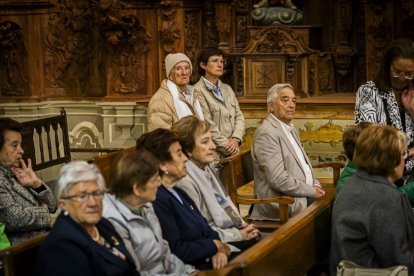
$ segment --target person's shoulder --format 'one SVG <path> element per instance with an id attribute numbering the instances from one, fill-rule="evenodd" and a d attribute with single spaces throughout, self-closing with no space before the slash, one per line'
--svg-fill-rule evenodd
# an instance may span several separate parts
<path id="1" fill-rule="evenodd" d="M 377 89 L 376 84 L 372 81 L 367 81 L 367 82 L 359 86 L 358 90 L 360 91 L 375 90 Z"/>

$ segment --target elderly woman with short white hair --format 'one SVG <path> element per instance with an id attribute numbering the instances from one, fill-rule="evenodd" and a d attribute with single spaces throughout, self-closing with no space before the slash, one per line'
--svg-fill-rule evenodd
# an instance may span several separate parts
<path id="1" fill-rule="evenodd" d="M 121 238 L 117 233 L 111 223 L 102 217 L 102 202 L 105 191 L 105 183 L 102 175 L 96 166 L 83 161 L 74 161 L 62 167 L 57 183 L 56 194 L 61 211 L 52 230 L 41 246 L 33 275 L 113 275 L 139 275 L 133 261 L 126 248 Z"/>

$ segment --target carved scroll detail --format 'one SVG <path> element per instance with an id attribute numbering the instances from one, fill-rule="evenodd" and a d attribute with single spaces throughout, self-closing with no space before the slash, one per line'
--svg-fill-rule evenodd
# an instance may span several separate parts
<path id="1" fill-rule="evenodd" d="M 164 47 L 164 49 L 168 54 L 174 50 L 174 43 L 181 38 L 179 28 L 177 23 L 175 17 L 177 10 L 177 8 L 181 6 L 181 4 L 179 1 L 169 0 L 167 1 L 161 1 L 160 4 L 161 9 L 162 25 L 160 31 Z"/>
<path id="2" fill-rule="evenodd" d="M 6 21 L 0 24 L 0 85 L 0 95 L 5 96 L 23 96 L 28 94 L 28 81 L 25 76 L 24 65 L 26 54 L 26 48 L 23 41 L 23 37 L 21 29 L 15 22 Z"/>

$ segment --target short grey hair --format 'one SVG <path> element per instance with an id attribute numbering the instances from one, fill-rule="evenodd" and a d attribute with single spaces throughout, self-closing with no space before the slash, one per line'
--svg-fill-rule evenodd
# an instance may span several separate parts
<path id="1" fill-rule="evenodd" d="M 94 164 L 90 164 L 85 161 L 72 161 L 61 168 L 57 182 L 57 185 L 55 189 L 55 195 L 57 199 L 67 196 L 72 187 L 76 184 L 80 182 L 91 181 L 96 181 L 101 191 L 105 191 L 105 181 L 97 166 Z"/>
<path id="2" fill-rule="evenodd" d="M 273 103 L 279 96 L 279 91 L 285 88 L 289 88 L 293 90 L 293 86 L 291 84 L 287 83 L 280 83 L 274 85 L 268 90 L 267 97 L 267 103 Z"/>

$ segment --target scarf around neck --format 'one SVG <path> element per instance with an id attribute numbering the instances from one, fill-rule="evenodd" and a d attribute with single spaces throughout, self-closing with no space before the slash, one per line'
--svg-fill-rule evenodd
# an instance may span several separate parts
<path id="1" fill-rule="evenodd" d="M 229 197 L 223 190 L 221 185 L 209 166 L 208 165 L 204 171 L 198 167 L 190 160 L 186 163 L 188 176 L 192 179 L 194 184 L 198 187 L 202 195 L 202 197 L 213 219 L 215 225 L 220 228 L 229 228 L 234 227 L 241 228 L 241 226 L 244 222 L 236 210 Z M 217 191 L 224 201 L 220 204 L 217 200 L 215 194 Z"/>
<path id="2" fill-rule="evenodd" d="M 179 90 L 176 84 L 169 80 L 167 80 L 167 86 L 172 96 L 178 119 L 191 115 L 196 115 L 200 120 L 204 120 L 204 118 L 200 103 L 199 103 L 198 99 L 193 99 L 193 103 L 189 103 L 192 104 L 194 109 L 197 114 L 193 114 L 187 103 L 181 100 L 179 96 L 180 94 Z"/>

